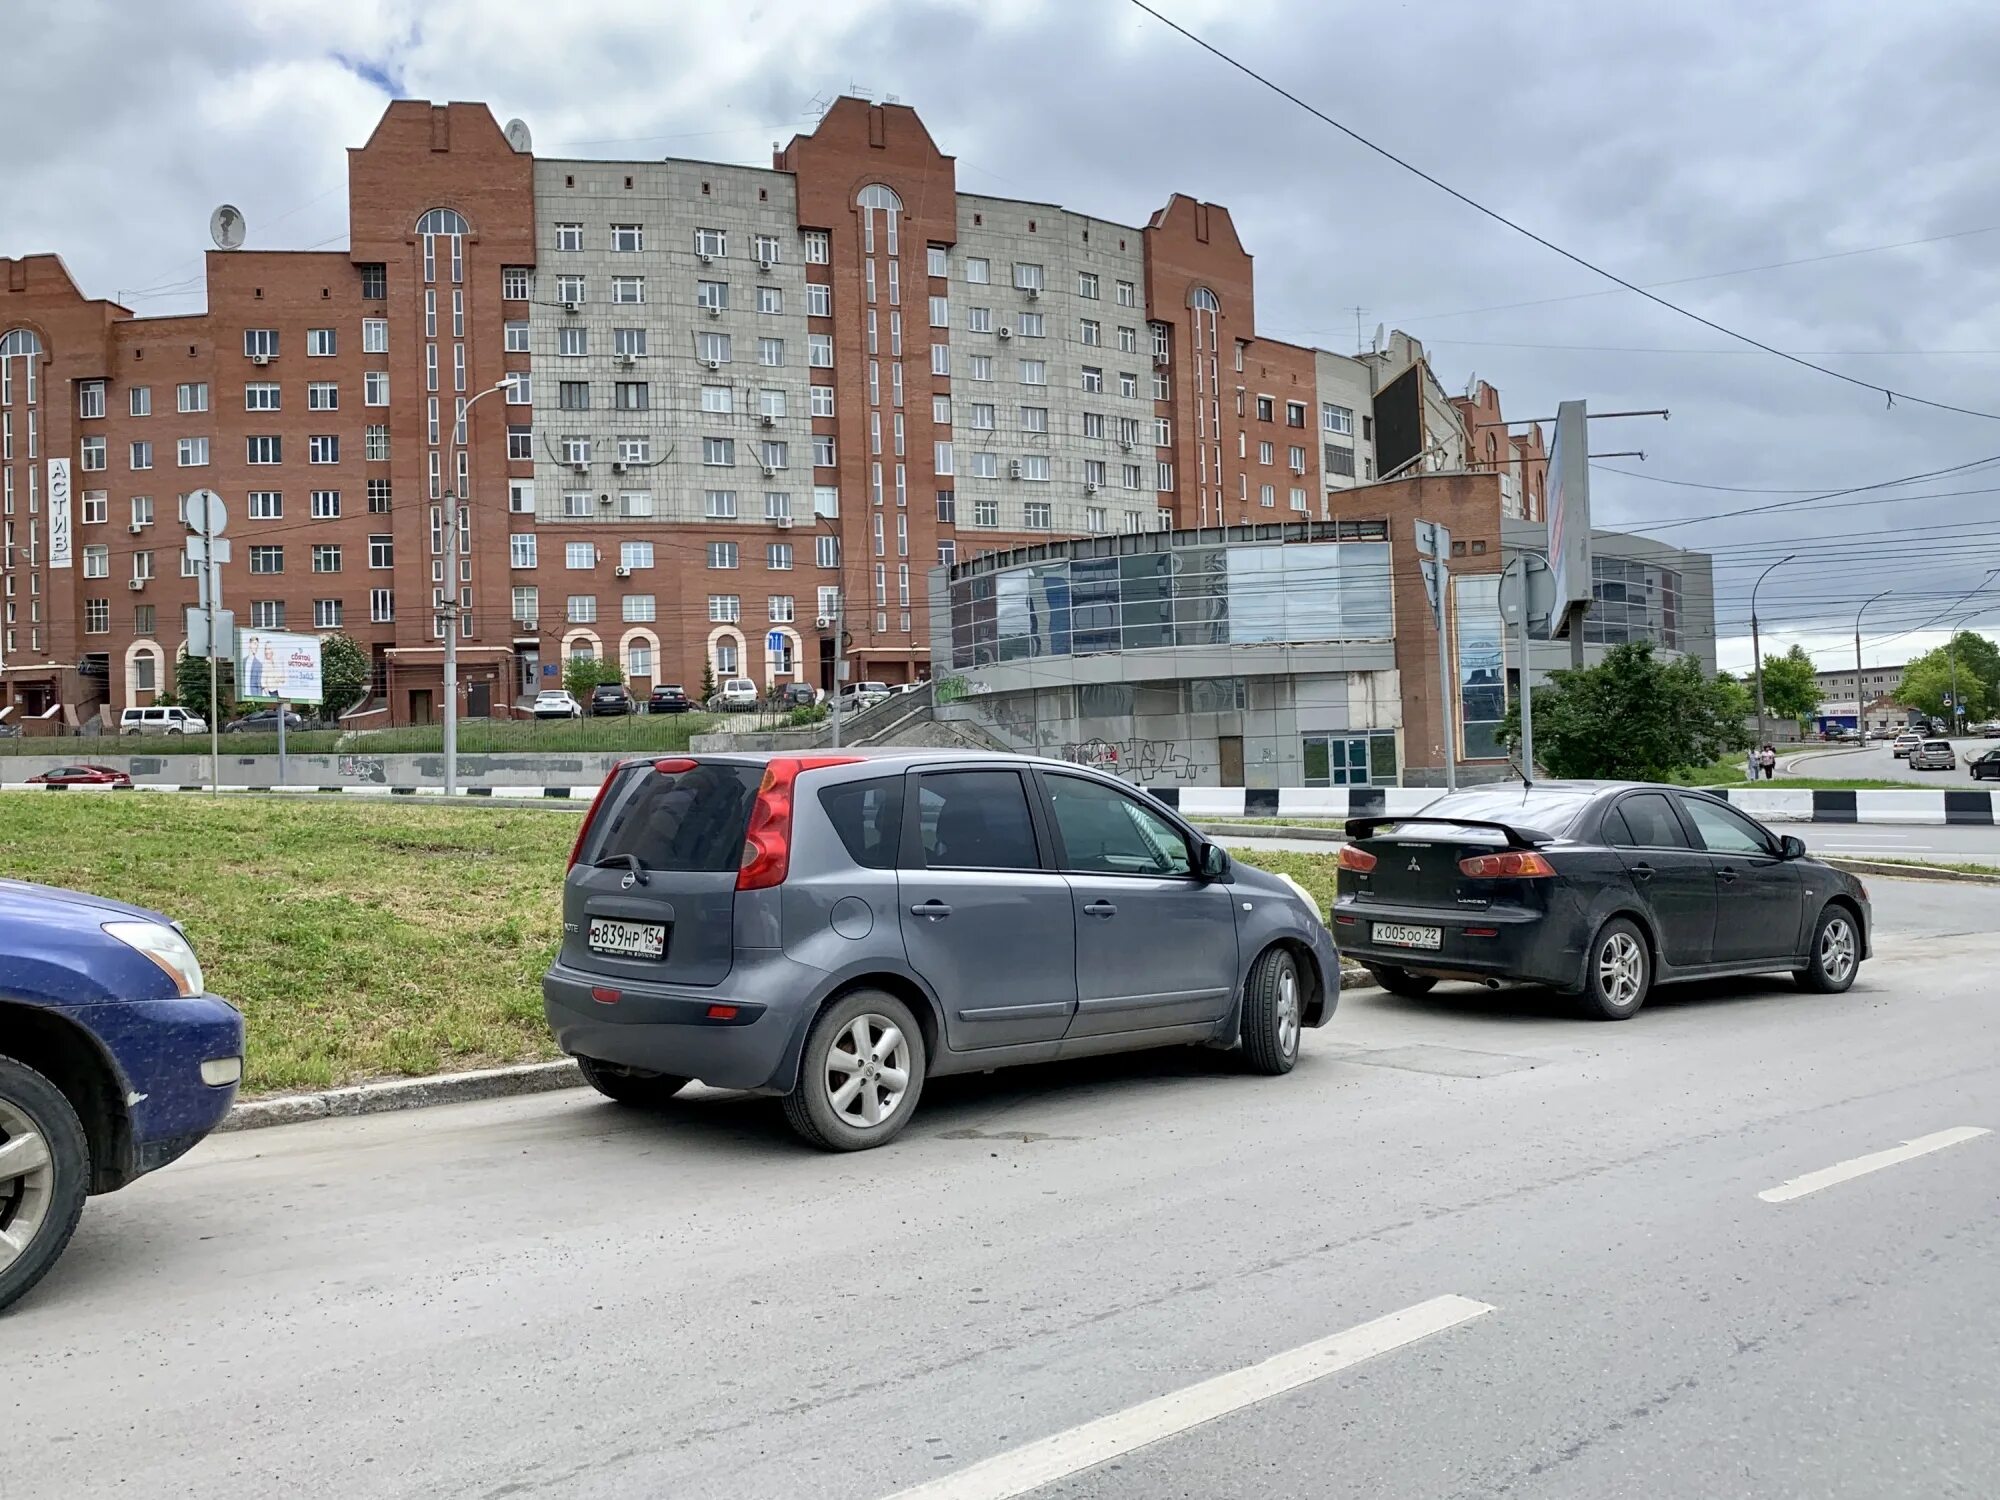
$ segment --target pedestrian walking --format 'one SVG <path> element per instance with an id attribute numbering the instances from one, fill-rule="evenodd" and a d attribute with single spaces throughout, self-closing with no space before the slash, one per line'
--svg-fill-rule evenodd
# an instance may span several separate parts
<path id="1" fill-rule="evenodd" d="M 1758 753 L 1757 764 L 1762 773 L 1762 778 L 1767 781 L 1774 779 L 1777 757 L 1774 746 L 1767 742 Z"/>

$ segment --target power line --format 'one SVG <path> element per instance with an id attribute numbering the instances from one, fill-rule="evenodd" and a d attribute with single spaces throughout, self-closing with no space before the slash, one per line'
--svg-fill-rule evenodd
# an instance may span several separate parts
<path id="1" fill-rule="evenodd" d="M 1908 402 L 1987 420 L 2000 421 L 2000 415 L 1894 390 L 1785 351 L 1672 302 L 1554 242 L 1472 198 L 1352 129 L 1157 11 L 1144 0 L 1130 0 L 1138 8 L 1235 69 L 1299 107 L 1367 149 L 1416 176 L 1456 200 L 1568 260 L 1653 303 L 1733 339 L 1788 362 L 1857 387 L 1883 394 L 1892 408 L 1898 395 Z"/>
<path id="2" fill-rule="evenodd" d="M 1620 526 L 1633 533 L 1647 533 L 1722 519 L 1730 519 L 1788 509 L 1797 506 L 1900 487 L 1906 484 L 1962 472 L 2000 462 L 2000 453 L 1983 459 L 1879 482 L 1830 491 L 1815 495 L 1694 517 L 1681 518 L 1646 525 Z M 1845 506 L 1825 506 L 1830 509 L 1855 505 L 1903 503 L 1919 499 L 1954 498 L 1975 494 L 1994 493 L 1990 488 L 1956 492 L 1941 492 L 1928 495 L 1889 496 L 1850 502 Z"/>

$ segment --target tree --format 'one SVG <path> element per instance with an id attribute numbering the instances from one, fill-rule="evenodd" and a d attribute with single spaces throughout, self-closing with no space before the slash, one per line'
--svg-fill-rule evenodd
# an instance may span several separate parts
<path id="1" fill-rule="evenodd" d="M 1784 656 L 1768 655 L 1764 659 L 1763 686 L 1766 713 L 1771 718 L 1803 723 L 1813 717 L 1820 705 L 1821 695 L 1816 679 L 1817 667 L 1801 646 L 1794 644 Z"/>
<path id="2" fill-rule="evenodd" d="M 1937 720 L 1951 721 L 1954 707 L 1946 703 L 1956 685 L 1956 709 L 1961 717 L 1977 720 L 1986 716 L 2000 699 L 2000 650 L 1985 638 L 1970 632 L 1961 632 L 1947 645 L 1935 649 L 1908 663 L 1896 693 L 1897 700 Z"/>
<path id="3" fill-rule="evenodd" d="M 210 711 L 209 688 L 210 659 L 191 655 L 184 655 L 176 662 L 172 702 L 206 719 Z M 221 719 L 233 717 L 236 711 L 234 696 L 234 663 L 224 659 L 218 676 L 216 711 Z"/>
<path id="4" fill-rule="evenodd" d="M 564 687 L 580 702 L 587 701 L 595 687 L 601 684 L 618 684 L 623 682 L 622 674 L 614 663 L 587 656 L 578 655 L 570 658 L 565 668 Z"/>
<path id="5" fill-rule="evenodd" d="M 363 700 L 371 672 L 370 660 L 366 651 L 344 632 L 321 636 L 322 717 L 332 721 Z"/>
<path id="6" fill-rule="evenodd" d="M 700 702 L 705 706 L 713 699 L 717 691 L 717 681 L 712 661 L 704 663 L 700 689 Z"/>
<path id="7" fill-rule="evenodd" d="M 1726 677 L 1707 679 L 1692 658 L 1665 663 L 1655 657 L 1652 642 L 1635 642 L 1613 648 L 1597 667 L 1554 671 L 1549 684 L 1534 691 L 1535 759 L 1557 778 L 1664 780 L 1679 772 L 1708 766 L 1750 744 L 1751 737 L 1743 719 L 1748 706 L 1741 686 Z M 1519 745 L 1519 701 L 1511 705 L 1501 733 L 1509 746 Z"/>

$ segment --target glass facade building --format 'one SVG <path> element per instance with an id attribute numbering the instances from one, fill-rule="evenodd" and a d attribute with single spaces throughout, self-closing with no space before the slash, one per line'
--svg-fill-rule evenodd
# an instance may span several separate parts
<path id="1" fill-rule="evenodd" d="M 1586 644 L 1613 646 L 1635 641 L 1651 641 L 1668 650 L 1682 650 L 1682 575 L 1678 570 L 1627 557 L 1609 556 L 1599 552 L 1592 556 L 1593 607 L 1583 618 Z"/>

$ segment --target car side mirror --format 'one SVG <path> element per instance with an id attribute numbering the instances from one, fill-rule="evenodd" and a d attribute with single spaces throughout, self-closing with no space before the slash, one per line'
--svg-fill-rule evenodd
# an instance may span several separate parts
<path id="1" fill-rule="evenodd" d="M 1216 881 L 1226 877 L 1230 869 L 1230 859 L 1228 853 L 1221 846 L 1204 840 L 1197 847 L 1195 853 L 1195 871 L 1203 881 Z"/>
<path id="2" fill-rule="evenodd" d="M 1791 835 L 1784 835 L 1780 841 L 1780 852 L 1781 858 L 1788 861 L 1803 858 L 1807 853 L 1807 847 L 1801 838 Z"/>

